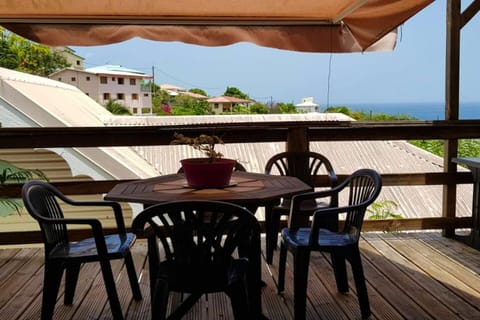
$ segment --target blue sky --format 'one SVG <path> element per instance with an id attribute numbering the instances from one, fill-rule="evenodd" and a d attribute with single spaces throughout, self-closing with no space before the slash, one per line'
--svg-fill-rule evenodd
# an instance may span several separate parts
<path id="1" fill-rule="evenodd" d="M 202 88 L 211 96 L 222 95 L 227 86 L 238 88 L 259 102 L 273 101 L 298 103 L 302 97 L 312 96 L 320 105 L 343 105 L 351 103 L 364 103 L 437 102 L 445 100 L 445 24 L 446 0 L 437 0 L 407 22 L 399 29 L 399 40 L 394 51 L 386 52 L 342 54 L 316 53 L 301 53 L 260 47 L 249 43 L 243 43 L 222 47 L 204 47 L 173 42 L 158 42 L 136 39 L 114 45 L 90 47 L 72 47 L 79 55 L 84 57 L 86 68 L 106 64 L 117 64 L 152 74 L 152 66 L 155 71 L 155 82 L 159 84 L 168 83 L 187 88 Z M 465 102 L 480 101 L 479 87 L 480 65 L 478 58 L 480 47 L 479 42 L 480 16 L 476 16 L 462 31 L 460 97 Z M 331 58 L 330 90 L 328 90 L 328 69 Z M 465 6 L 471 1 L 463 1 Z"/>

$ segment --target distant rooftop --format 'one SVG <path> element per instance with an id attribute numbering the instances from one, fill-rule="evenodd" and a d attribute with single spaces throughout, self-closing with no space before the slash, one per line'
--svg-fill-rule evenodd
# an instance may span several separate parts
<path id="1" fill-rule="evenodd" d="M 220 97 L 215 97 L 208 99 L 207 98 L 207 102 L 212 103 L 248 103 L 252 102 L 250 100 L 242 99 L 234 97 L 228 96 L 218 96 Z"/>
<path id="2" fill-rule="evenodd" d="M 162 84 L 158 87 L 163 90 L 170 90 L 179 92 L 182 91 L 186 91 L 186 89 L 181 87 L 170 84 Z"/>
<path id="3" fill-rule="evenodd" d="M 151 76 L 146 74 L 143 72 L 136 70 L 123 67 L 119 65 L 102 65 L 104 66 L 99 66 L 85 69 L 86 72 L 97 74 L 118 75 L 128 76 L 132 76 L 146 78 L 152 78 Z"/>

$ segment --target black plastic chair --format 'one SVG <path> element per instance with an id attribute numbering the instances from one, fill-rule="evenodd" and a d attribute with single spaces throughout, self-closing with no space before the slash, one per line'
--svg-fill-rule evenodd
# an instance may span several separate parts
<path id="1" fill-rule="evenodd" d="M 267 162 L 265 166 L 265 174 L 273 174 L 297 177 L 304 182 L 312 187 L 312 191 L 315 186 L 315 176 L 320 175 L 326 175 L 328 178 L 329 186 L 332 187 L 337 184 L 337 177 L 333 168 L 329 160 L 324 156 L 315 152 L 283 152 L 273 156 Z M 265 208 L 266 240 L 266 262 L 271 265 L 273 258 L 273 252 L 277 246 L 281 217 L 289 215 L 291 202 L 290 198 L 283 198 L 279 206 Z M 337 199 L 334 197 L 329 200 L 322 199 L 322 201 L 307 201 L 303 202 L 300 210 L 307 215 L 313 215 L 313 212 L 319 208 L 337 204 Z M 338 229 L 338 217 L 331 216 L 325 224 L 330 230 L 335 231 Z"/>
<path id="2" fill-rule="evenodd" d="M 96 261 L 100 263 L 109 301 L 114 319 L 124 319 L 118 296 L 110 263 L 112 259 L 124 259 L 134 299 L 141 301 L 142 297 L 130 249 L 136 239 L 135 235 L 126 231 L 121 208 L 118 203 L 105 201 L 76 201 L 69 199 L 49 183 L 41 181 L 30 181 L 23 186 L 22 195 L 25 206 L 29 213 L 39 223 L 44 240 L 45 256 L 44 281 L 41 316 L 42 320 L 52 319 L 61 280 L 65 270 L 65 287 L 64 304 L 68 305 L 72 304 L 77 283 L 81 264 Z M 107 206 L 112 208 L 116 220 L 118 233 L 104 236 L 100 220 L 90 218 L 65 218 L 58 200 L 72 206 Z M 91 227 L 93 237 L 76 242 L 69 242 L 67 225 L 85 225 Z"/>
<path id="3" fill-rule="evenodd" d="M 346 266 L 346 259 L 350 263 L 354 279 L 362 317 L 367 319 L 371 314 L 368 296 L 358 243 L 365 213 L 368 206 L 375 201 L 381 190 L 382 183 L 380 175 L 376 171 L 369 169 L 362 169 L 355 172 L 339 185 L 331 190 L 302 194 L 293 197 L 288 228 L 283 229 L 281 235 L 281 244 L 279 266 L 278 291 L 282 292 L 284 288 L 287 250 L 293 254 L 294 294 L 294 314 L 296 320 L 305 319 L 305 314 L 310 253 L 312 251 L 330 252 L 338 291 L 345 294 L 349 290 Z M 348 203 L 344 206 L 326 208 L 315 211 L 310 227 L 304 227 L 297 225 L 296 221 L 301 215 L 300 206 L 303 201 L 331 196 L 334 194 L 339 195 L 339 200 L 348 199 Z M 341 213 L 346 213 L 346 219 L 342 232 L 333 232 L 322 227 L 321 218 L 330 215 L 336 216 Z M 349 193 L 344 197 L 340 196 L 342 192 Z"/>
<path id="4" fill-rule="evenodd" d="M 235 319 L 251 319 L 260 314 L 261 300 L 260 284 L 261 278 L 260 251 L 260 229 L 258 221 L 251 212 L 244 208 L 230 203 L 211 201 L 178 201 L 158 204 L 145 209 L 134 220 L 132 226 L 133 231 L 148 238 L 148 251 L 150 275 L 152 319 L 166 319 L 168 298 L 171 291 L 190 294 L 183 303 L 170 313 L 168 319 L 180 319 L 196 302 L 204 294 L 215 292 L 225 292 L 230 298 Z M 158 247 L 160 242 L 163 250 Z"/>

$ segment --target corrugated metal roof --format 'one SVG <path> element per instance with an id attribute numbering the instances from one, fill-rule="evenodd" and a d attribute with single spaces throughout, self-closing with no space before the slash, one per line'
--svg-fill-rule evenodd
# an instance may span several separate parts
<path id="1" fill-rule="evenodd" d="M 410 144 L 406 141 L 338 141 L 324 142 L 310 142 L 310 149 L 327 156 L 338 174 L 348 174 L 360 168 L 372 168 L 382 173 L 410 173 L 443 172 L 443 158 L 434 155 Z M 108 125 L 163 125 L 210 123 L 281 121 L 335 121 L 351 119 L 341 114 L 331 114 L 317 113 L 311 114 L 277 115 L 234 115 L 200 116 L 166 117 L 126 117 L 109 119 Z M 384 187 L 378 200 L 393 200 L 399 204 L 398 211 L 405 217 L 441 217 L 442 203 L 442 186 L 402 186 L 398 187 Z M 221 145 L 217 147 L 226 157 L 238 160 L 248 171 L 257 172 L 263 172 L 265 164 L 270 157 L 285 150 L 285 142 L 273 143 L 244 143 Z M 156 167 L 161 174 L 175 173 L 180 166 L 180 160 L 184 158 L 202 156 L 202 154 L 190 147 L 183 145 L 168 146 L 143 146 L 135 148 L 144 158 Z M 472 194 L 472 185 L 457 185 L 457 216 L 471 216 Z M 460 171 L 467 170 L 459 166 Z"/>
<path id="2" fill-rule="evenodd" d="M 134 77 L 148 78 L 152 78 L 152 76 L 148 75 L 143 72 L 136 70 L 123 67 L 119 65 L 102 65 L 104 66 L 99 66 L 85 69 L 85 71 L 91 73 L 95 74 L 112 75 L 120 75 Z"/>

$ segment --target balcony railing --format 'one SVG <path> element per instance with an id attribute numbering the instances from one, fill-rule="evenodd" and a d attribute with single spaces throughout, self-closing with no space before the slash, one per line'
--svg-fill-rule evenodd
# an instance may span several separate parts
<path id="1" fill-rule="evenodd" d="M 397 140 L 428 139 L 454 141 L 465 138 L 480 138 L 480 120 L 460 120 L 458 121 L 418 121 L 382 122 L 269 122 L 252 125 L 240 124 L 221 124 L 199 125 L 131 127 L 82 127 L 60 128 L 0 128 L 0 148 L 38 148 L 71 147 L 127 146 L 150 145 L 166 145 L 170 143 L 173 133 L 180 131 L 188 135 L 209 134 L 214 133 L 221 136 L 225 143 L 285 142 L 287 150 L 297 151 L 308 150 L 309 141 Z M 450 202 L 456 197 L 453 193 L 457 184 L 472 183 L 472 175 L 468 172 L 456 172 L 456 166 L 445 166 L 444 172 L 402 173 L 382 174 L 384 186 L 445 185 L 443 198 L 450 200 L 447 205 L 443 204 L 441 217 L 433 217 L 409 219 L 367 221 L 364 230 L 406 230 L 443 229 L 446 235 L 451 235 L 456 228 L 469 228 L 472 223 L 471 217 L 455 217 L 455 205 Z M 78 182 L 63 182 L 55 185 L 66 194 L 99 194 L 107 192 L 121 180 L 108 181 Z M 28 232 L 0 232 L 0 244 L 36 242 L 40 240 L 39 232 L 32 231 Z M 14 197 L 20 195 L 21 185 L 11 185 L 4 189 L 5 194 Z M 319 187 L 327 182 L 319 176 L 316 181 Z M 450 163 L 451 159 L 446 158 L 443 163 Z M 339 175 L 340 180 L 345 176 Z M 84 231 L 79 230 L 78 235 Z"/>

